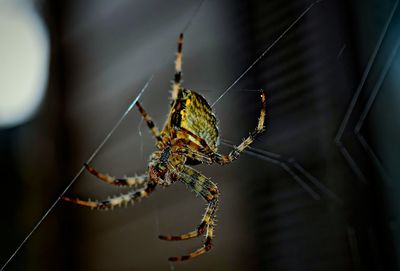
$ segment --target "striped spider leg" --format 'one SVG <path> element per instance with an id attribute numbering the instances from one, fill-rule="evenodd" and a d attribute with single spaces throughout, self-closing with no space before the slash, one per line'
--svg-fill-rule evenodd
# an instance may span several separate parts
<path id="1" fill-rule="evenodd" d="M 117 186 L 132 187 L 136 188 L 126 193 L 119 196 L 113 197 L 105 200 L 97 201 L 74 199 L 67 197 L 63 197 L 64 200 L 80 205 L 90 207 L 94 209 L 112 209 L 117 206 L 124 204 L 132 203 L 138 201 L 147 196 L 155 189 L 155 184 L 148 184 L 148 174 L 133 177 L 117 178 L 99 172 L 92 167 L 85 163 L 84 165 L 86 170 L 99 179 L 109 184 Z M 158 129 L 152 120 L 152 119 L 143 108 L 139 102 L 135 104 L 157 142 L 160 142 L 161 140 L 160 134 Z"/>
<path id="2" fill-rule="evenodd" d="M 243 140 L 239 146 L 235 146 L 233 150 L 228 154 L 224 155 L 213 151 L 204 139 L 200 137 L 194 133 L 183 127 L 176 128 L 175 133 L 180 132 L 186 137 L 191 137 L 195 139 L 199 143 L 201 147 L 198 148 L 198 150 L 193 150 L 193 155 L 198 155 L 199 157 L 198 161 L 202 161 L 200 157 L 202 153 L 204 157 L 205 155 L 212 159 L 213 162 L 223 165 L 230 163 L 237 159 L 241 153 L 253 143 L 256 138 L 262 134 L 265 130 L 266 103 L 266 92 L 260 89 L 261 95 L 261 107 L 260 116 L 258 120 L 257 127 Z M 202 159 L 208 162 L 208 159 Z"/>
<path id="3" fill-rule="evenodd" d="M 175 63 L 175 73 L 173 82 L 171 95 L 172 101 L 176 100 L 181 89 L 182 69 L 182 56 L 183 38 L 183 34 L 182 32 L 179 36 L 178 41 L 178 45 Z"/>
<path id="4" fill-rule="evenodd" d="M 63 197 L 64 200 L 79 205 L 89 207 L 93 209 L 107 210 L 112 209 L 115 207 L 119 207 L 123 205 L 127 205 L 129 203 L 139 202 L 142 198 L 149 196 L 150 193 L 154 191 L 156 184 L 148 182 L 147 174 L 142 176 L 126 178 L 128 180 L 135 181 L 142 184 L 142 187 L 131 190 L 119 196 L 111 197 L 107 199 L 98 201 L 99 200 L 86 200 L 74 199 L 67 197 Z M 114 179 L 117 181 L 112 184 L 121 185 L 120 179 Z M 126 181 L 123 185 L 128 183 Z M 110 179 L 111 177 L 107 175 Z"/>
<path id="5" fill-rule="evenodd" d="M 184 234 L 173 236 L 175 235 L 160 235 L 159 238 L 163 240 L 173 241 L 180 240 L 186 240 L 200 236 L 205 232 L 205 239 L 202 247 L 187 255 L 174 257 L 170 257 L 168 261 L 181 261 L 188 260 L 203 254 L 211 249 L 214 232 L 216 213 L 218 202 L 219 193 L 218 188 L 211 180 L 189 166 L 183 166 L 182 171 L 177 172 L 178 180 L 184 183 L 193 191 L 197 194 L 202 196 L 202 197 L 207 203 L 207 207 L 200 224 L 198 226 L 195 230 Z"/>

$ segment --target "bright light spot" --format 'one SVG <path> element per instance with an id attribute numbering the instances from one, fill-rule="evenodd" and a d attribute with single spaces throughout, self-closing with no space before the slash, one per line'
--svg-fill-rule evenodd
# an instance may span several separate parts
<path id="1" fill-rule="evenodd" d="M 44 96 L 48 76 L 49 48 L 47 32 L 41 19 L 37 14 L 31 4 L 25 1 L 5 0 L 0 0 L 0 127 L 6 127 L 15 126 L 29 119 L 35 112 L 38 108 Z"/>

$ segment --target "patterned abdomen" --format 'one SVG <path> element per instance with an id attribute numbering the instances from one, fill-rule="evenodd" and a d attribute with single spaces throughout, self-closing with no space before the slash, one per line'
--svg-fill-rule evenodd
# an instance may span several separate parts
<path id="1" fill-rule="evenodd" d="M 172 106 L 170 114 L 167 120 L 165 130 L 168 125 L 171 129 L 183 127 L 184 128 L 205 141 L 212 151 L 216 152 L 219 142 L 219 135 L 217 125 L 217 121 L 208 102 L 199 94 L 193 91 L 185 89 L 180 91 L 176 100 Z M 200 142 L 192 136 L 178 132 L 176 137 L 185 138 L 201 146 Z"/>

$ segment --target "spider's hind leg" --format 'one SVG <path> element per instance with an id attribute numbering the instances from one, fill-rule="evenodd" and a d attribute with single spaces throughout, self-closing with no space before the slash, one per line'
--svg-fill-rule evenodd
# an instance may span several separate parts
<path id="1" fill-rule="evenodd" d="M 205 239 L 202 247 L 187 255 L 175 257 L 170 257 L 168 261 L 179 261 L 188 260 L 205 253 L 212 248 L 212 239 L 214 235 L 215 220 L 219 194 L 217 186 L 209 179 L 192 168 L 185 166 L 179 179 L 186 184 L 197 194 L 201 195 L 208 203 L 206 211 L 199 225 L 196 230 L 181 235 L 171 236 L 160 235 L 159 238 L 165 240 L 173 241 L 178 240 L 185 240 L 197 237 L 205 233 Z"/>
<path id="2" fill-rule="evenodd" d="M 111 184 L 117 186 L 125 186 L 129 187 L 136 186 L 140 186 L 147 182 L 147 178 L 148 178 L 146 174 L 144 175 L 132 177 L 118 178 L 116 178 L 112 176 L 98 172 L 97 170 L 85 163 L 84 165 L 87 171 L 98 178 L 99 179 L 109 184 Z"/>

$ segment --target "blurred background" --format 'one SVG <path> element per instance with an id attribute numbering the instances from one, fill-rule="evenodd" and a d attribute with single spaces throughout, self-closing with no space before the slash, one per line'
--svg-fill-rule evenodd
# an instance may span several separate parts
<path id="1" fill-rule="evenodd" d="M 196 166 L 219 185 L 221 196 L 214 248 L 207 254 L 189 262 L 168 264 L 167 257 L 187 254 L 201 245 L 201 239 L 182 242 L 167 242 L 157 239 L 158 234 L 176 234 L 192 230 L 200 222 L 205 206 L 203 201 L 178 183 L 166 189 L 159 189 L 140 204 L 110 212 L 93 211 L 63 202 L 59 203 L 5 270 L 372 270 L 400 270 L 400 199 L 400 171 L 398 165 L 400 149 L 399 92 L 400 56 L 398 50 L 400 39 L 400 13 L 397 0 L 325 0 L 315 5 L 215 106 L 223 142 L 221 152 L 229 152 L 229 143 L 238 144 L 256 125 L 260 107 L 259 95 L 255 90 L 262 88 L 268 91 L 268 130 L 238 161 L 226 166 Z M 270 45 L 313 3 L 309 0 L 231 1 L 172 1 L 150 0 L 88 1 L 0 0 L 0 148 L 1 182 L 0 266 L 4 263 L 59 195 L 117 121 L 149 77 L 154 74 L 153 80 L 141 99 L 144 107 L 160 127 L 168 114 L 170 81 L 173 77 L 177 37 L 186 26 L 183 50 L 183 86 L 200 92 L 211 104 Z M 148 157 L 155 149 L 153 140 L 138 113 L 133 110 L 91 164 L 102 172 L 118 176 L 140 174 L 146 171 Z M 103 183 L 85 172 L 66 194 L 73 197 L 102 199 L 126 191 Z"/>

